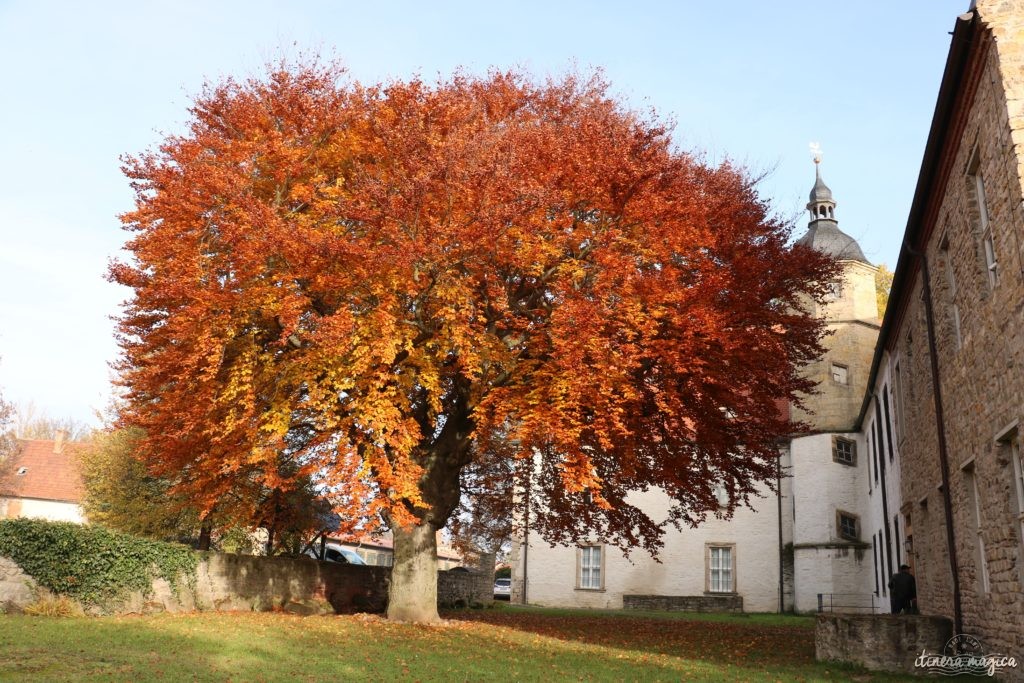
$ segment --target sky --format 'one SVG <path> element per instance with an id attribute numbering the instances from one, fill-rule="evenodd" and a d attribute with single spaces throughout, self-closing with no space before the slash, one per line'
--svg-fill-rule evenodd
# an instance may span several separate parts
<path id="1" fill-rule="evenodd" d="M 968 0 L 841 1 L 663 1 L 379 2 L 247 1 L 55 2 L 44 0 L 0 0 L 0 321 L 0 393 L 13 404 L 32 404 L 52 417 L 99 424 L 95 413 L 109 405 L 116 348 L 113 319 L 129 292 L 104 280 L 109 260 L 121 257 L 125 235 L 116 216 L 132 207 L 133 194 L 120 169 L 122 155 L 141 153 L 185 127 L 191 98 L 208 82 L 259 75 L 267 63 L 311 53 L 340 60 L 358 81 L 445 77 L 458 68 L 474 73 L 516 67 L 540 77 L 600 67 L 623 102 L 673 121 L 675 144 L 714 163 L 730 160 L 761 176 L 760 194 L 780 217 L 798 220 L 797 237 L 806 228 L 804 205 L 815 178 L 808 143 L 817 142 L 823 151 L 822 176 L 835 195 L 840 228 L 858 240 L 869 260 L 895 268 L 956 16 L 967 10 Z"/>

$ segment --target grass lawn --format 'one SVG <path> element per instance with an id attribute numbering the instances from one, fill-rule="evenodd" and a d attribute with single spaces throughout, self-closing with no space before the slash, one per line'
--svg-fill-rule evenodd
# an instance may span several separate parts
<path id="1" fill-rule="evenodd" d="M 719 680 L 787 681 L 796 680 L 901 680 L 813 662 L 813 621 L 807 617 L 694 615 L 541 609 L 502 606 L 494 609 L 448 613 L 449 624 L 437 628 L 394 624 L 375 616 L 300 617 L 273 613 L 226 613 L 88 618 L 55 618 L 0 615 L 0 681 L 332 681 L 397 679 L 415 681 L 543 681 L 576 680 L 640 681 Z"/>

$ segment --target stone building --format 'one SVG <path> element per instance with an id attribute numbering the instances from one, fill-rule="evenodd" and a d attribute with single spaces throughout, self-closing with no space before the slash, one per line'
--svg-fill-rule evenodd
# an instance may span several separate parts
<path id="1" fill-rule="evenodd" d="M 911 565 L 917 577 L 920 611 L 953 619 L 955 632 L 976 635 L 990 652 L 1024 655 L 1024 463 L 1021 451 L 1021 424 L 1024 419 L 1024 0 L 977 0 L 956 24 L 887 310 L 879 328 L 874 293 L 874 270 L 853 240 L 838 229 L 832 195 L 818 175 L 808 206 L 812 219 L 801 242 L 835 255 L 843 265 L 843 278 L 834 285 L 834 298 L 819 311 L 833 331 L 822 359 L 806 369 L 821 390 L 808 404 L 812 412 L 794 415 L 812 425 L 811 433 L 792 440 L 781 451 L 785 472 L 780 498 L 666 541 L 670 561 L 651 570 L 623 561 L 617 553 L 518 543 L 513 548 L 515 589 L 526 585 L 530 602 L 618 607 L 631 593 L 684 596 L 716 595 L 710 576 L 722 576 L 723 558 L 732 572 L 729 585 L 746 610 L 771 609 L 770 584 L 782 583 L 785 608 L 812 611 L 819 595 L 838 602 L 838 609 L 888 612 L 888 579 L 904 562 Z M 599 576 L 602 597 L 579 596 L 582 580 Z M 774 522 L 779 563 L 766 539 Z"/>
<path id="2" fill-rule="evenodd" d="M 989 650 L 1020 656 L 1024 651 L 1024 473 L 1021 460 L 1021 422 L 1024 417 L 1024 163 L 1024 0 L 981 0 L 957 19 L 888 308 L 873 363 L 870 394 L 860 419 L 868 432 L 872 418 L 883 427 L 878 432 L 880 462 L 898 469 L 899 509 L 888 503 L 892 522 L 897 564 L 901 545 L 917 576 L 920 611 L 952 617 L 955 631 L 979 637 Z"/>
<path id="3" fill-rule="evenodd" d="M 822 341 L 826 352 L 803 372 L 817 383 L 818 393 L 807 398 L 808 413 L 794 409 L 794 418 L 808 425 L 809 434 L 792 439 L 781 460 L 788 476 L 783 505 L 791 522 L 791 554 L 786 552 L 786 561 L 791 563 L 792 606 L 798 611 L 817 610 L 819 593 L 828 604 L 872 610 L 867 580 L 870 563 L 870 547 L 864 493 L 869 478 L 865 439 L 856 430 L 857 418 L 866 389 L 879 327 L 875 279 L 878 269 L 868 262 L 856 241 L 839 229 L 832 193 L 822 180 L 816 164 L 816 181 L 807 206 L 810 216 L 808 231 L 798 242 L 837 258 L 841 266 L 841 277 L 831 285 L 830 300 L 814 312 L 825 320 L 829 335 Z"/>

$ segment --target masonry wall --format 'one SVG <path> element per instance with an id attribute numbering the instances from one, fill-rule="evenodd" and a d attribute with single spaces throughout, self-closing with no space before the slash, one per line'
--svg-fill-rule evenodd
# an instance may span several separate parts
<path id="1" fill-rule="evenodd" d="M 815 649 L 817 660 L 847 663 L 886 673 L 925 674 L 924 670 L 913 665 L 922 652 L 941 653 L 952 634 L 952 626 L 949 620 L 941 617 L 907 616 L 884 616 L 821 614 L 816 618 Z"/>
<path id="2" fill-rule="evenodd" d="M 818 393 L 807 399 L 808 410 L 793 409 L 794 419 L 808 425 L 813 432 L 839 432 L 853 430 L 867 385 L 879 326 L 875 285 L 876 267 L 856 261 L 843 261 L 841 296 L 815 310 L 815 314 L 826 319 L 828 334 L 822 341 L 825 351 L 820 359 L 806 366 L 802 374 L 818 383 Z M 847 382 L 844 386 L 833 381 L 831 371 L 833 362 L 847 367 Z"/>
<path id="3" fill-rule="evenodd" d="M 383 612 L 386 607 L 391 568 L 321 562 L 306 558 L 265 557 L 210 553 L 199 565 L 195 587 L 183 587 L 176 591 L 163 579 L 154 580 L 152 594 L 135 593 L 119 604 L 107 605 L 95 611 L 111 613 L 144 613 L 193 611 L 261 611 L 280 610 L 304 615 L 363 612 Z M 487 556 L 490 562 L 481 562 L 482 569 L 475 571 L 446 571 L 438 573 L 438 602 L 440 607 L 465 607 L 490 604 L 493 600 L 493 556 Z M 9 559 L 0 557 L 0 611 L 17 611 L 47 593 Z"/>
<path id="4" fill-rule="evenodd" d="M 1024 547 L 1009 442 L 1020 439 L 1019 425 L 1024 422 L 1024 226 L 1022 167 L 1024 160 L 1024 0 L 978 1 L 983 28 L 975 34 L 960 94 L 961 118 L 955 118 L 944 152 L 948 173 L 942 193 L 934 197 L 934 226 L 925 248 L 930 270 L 939 374 L 950 469 L 950 489 L 965 631 L 979 637 L 991 649 L 1019 655 L 1024 651 Z M 947 544 L 929 353 L 922 295 L 922 274 L 919 270 L 905 298 L 907 305 L 890 349 L 905 374 L 903 393 L 906 421 L 901 447 L 903 509 L 913 536 L 913 562 L 918 580 L 920 610 L 951 617 L 953 589 Z M 989 284 L 974 173 L 982 175 L 998 270 L 998 282 Z M 987 589 L 983 577 L 987 565 Z"/>

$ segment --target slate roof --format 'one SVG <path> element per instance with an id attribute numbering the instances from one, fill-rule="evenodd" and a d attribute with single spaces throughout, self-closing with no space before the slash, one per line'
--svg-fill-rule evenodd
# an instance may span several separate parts
<path id="1" fill-rule="evenodd" d="M 18 440 L 18 451 L 0 464 L 0 496 L 16 498 L 28 498 L 54 501 L 80 503 L 83 496 L 83 486 L 77 456 L 81 444 L 65 442 L 61 453 L 54 453 L 54 440 Z"/>
<path id="2" fill-rule="evenodd" d="M 806 245 L 840 260 L 848 260 L 859 261 L 870 265 L 856 240 L 840 230 L 835 220 L 827 219 L 818 219 L 810 223 L 807 233 L 797 240 L 796 244 Z"/>
<path id="3" fill-rule="evenodd" d="M 812 203 L 823 201 L 833 202 L 833 197 L 832 192 L 828 186 L 822 181 L 820 174 L 817 170 L 817 164 L 816 166 L 816 181 L 809 195 L 809 201 Z"/>

